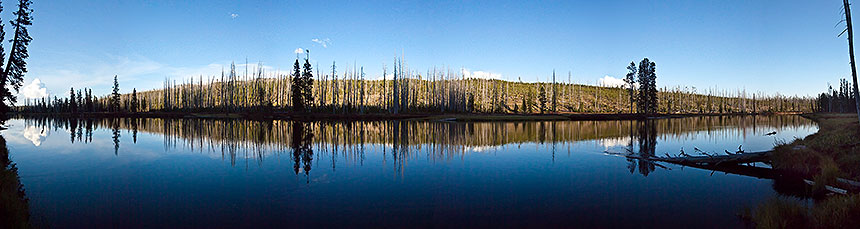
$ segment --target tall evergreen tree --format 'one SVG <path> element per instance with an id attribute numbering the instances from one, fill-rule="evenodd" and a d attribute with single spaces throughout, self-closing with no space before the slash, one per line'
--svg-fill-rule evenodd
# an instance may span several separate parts
<path id="1" fill-rule="evenodd" d="M 77 111 L 79 112 L 83 110 L 84 108 L 84 103 L 82 94 L 80 90 L 77 91 L 76 99 Z"/>
<path id="2" fill-rule="evenodd" d="M 26 60 L 29 56 L 27 48 L 32 39 L 29 34 L 27 27 L 32 24 L 32 15 L 33 10 L 30 8 L 31 0 L 19 0 L 17 11 L 13 13 L 17 18 L 9 22 L 14 27 L 14 36 L 11 40 L 11 50 L 8 61 L 4 69 L 0 69 L 2 76 L 0 76 L 0 113 L 4 113 L 9 111 L 11 106 L 17 101 L 16 98 L 6 86 L 10 85 L 17 93 L 22 85 L 24 75 L 27 71 L 26 66 Z M 5 34 L 2 24 L 0 24 L 0 41 L 4 40 Z M 2 62 L 4 50 L 0 46 L 0 62 Z M 3 7 L 0 7 L 1 12 Z"/>
<path id="3" fill-rule="evenodd" d="M 293 80 L 290 82 L 292 83 L 291 88 L 292 111 L 296 112 L 304 112 L 305 110 L 303 101 L 302 88 L 301 71 L 298 58 L 294 62 L 294 69 L 292 75 Z"/>
<path id="4" fill-rule="evenodd" d="M 137 112 L 138 110 L 139 104 L 136 91 L 136 88 L 133 88 L 133 91 L 131 97 L 130 105 L 128 110 L 132 112 Z"/>
<path id="5" fill-rule="evenodd" d="M 638 112 L 646 114 L 655 114 L 657 109 L 657 93 L 656 82 L 655 63 L 650 61 L 648 58 L 644 58 L 639 64 L 638 73 L 638 81 L 640 85 L 638 103 Z"/>
<path id="6" fill-rule="evenodd" d="M 628 92 L 629 98 L 629 105 L 630 113 L 634 113 L 635 91 L 634 84 L 636 83 L 636 79 L 635 78 L 637 73 L 637 69 L 635 63 L 636 62 L 631 61 L 630 65 L 627 67 L 628 71 L 624 80 L 624 81 L 627 85 Z"/>
<path id="7" fill-rule="evenodd" d="M 86 101 L 86 108 L 88 112 L 93 112 L 95 111 L 94 106 L 94 102 L 95 98 L 93 98 L 91 89 L 85 89 L 86 91 L 87 100 Z"/>
<path id="8" fill-rule="evenodd" d="M 293 79 L 291 88 L 293 107 L 293 111 L 298 112 L 307 112 L 309 109 L 313 101 L 313 96 L 312 92 L 313 86 L 313 79 L 312 66 L 309 62 L 309 54 L 304 60 L 304 65 L 300 67 L 298 58 L 294 64 Z M 310 53 L 306 50 L 308 54 Z"/>
<path id="9" fill-rule="evenodd" d="M 71 113 L 77 112 L 77 101 L 75 97 L 75 93 L 73 88 L 70 89 L 69 106 L 69 112 L 73 112 Z"/>
<path id="10" fill-rule="evenodd" d="M 309 50 L 305 50 L 308 55 L 306 57 L 304 61 L 302 76 L 302 97 L 304 105 L 306 110 L 311 108 L 309 106 L 313 104 L 314 99 L 312 94 L 314 77 L 313 75 L 312 66 L 309 62 Z"/>
<path id="11" fill-rule="evenodd" d="M 117 78 L 117 75 L 115 75 L 113 82 L 112 95 L 111 93 L 110 102 L 110 111 L 115 112 L 119 112 L 120 110 L 120 101 L 119 86 Z"/>

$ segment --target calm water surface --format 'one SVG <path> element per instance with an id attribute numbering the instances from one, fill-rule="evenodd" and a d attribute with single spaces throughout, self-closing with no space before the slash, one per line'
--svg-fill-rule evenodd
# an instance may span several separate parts
<path id="1" fill-rule="evenodd" d="M 630 160 L 605 153 L 678 154 L 681 150 L 694 155 L 694 148 L 709 152 L 735 151 L 741 144 L 746 151 L 770 150 L 775 142 L 801 138 L 818 130 L 815 124 L 798 116 L 752 116 L 743 117 L 703 117 L 639 121 L 483 122 L 479 123 L 433 122 L 318 122 L 134 119 L 65 120 L 51 119 L 14 119 L 2 134 L 28 200 L 33 225 L 64 227 L 396 227 L 408 226 L 443 227 L 459 226 L 549 227 L 692 227 L 720 228 L 744 226 L 736 216 L 744 206 L 753 206 L 777 194 L 772 180 L 687 167 Z"/>

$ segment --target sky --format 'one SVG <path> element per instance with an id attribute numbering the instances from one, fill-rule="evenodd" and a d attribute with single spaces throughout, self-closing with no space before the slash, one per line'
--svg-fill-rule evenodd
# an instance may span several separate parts
<path id="1" fill-rule="evenodd" d="M 395 57 L 402 57 L 412 70 L 424 72 L 434 67 L 463 71 L 473 76 L 528 81 L 548 81 L 555 70 L 559 81 L 566 81 L 570 73 L 573 82 L 588 84 L 611 83 L 624 76 L 628 64 L 646 57 L 655 62 L 658 87 L 689 86 L 701 92 L 711 88 L 789 95 L 813 95 L 826 90 L 827 85 L 850 75 L 846 36 L 836 36 L 843 30 L 841 1 L 735 1 L 638 1 L 234 1 L 221 0 L 191 1 L 98 0 L 55 1 L 35 0 L 28 70 L 20 97 L 35 98 L 47 95 L 65 97 L 70 88 L 92 88 L 94 94 L 103 95 L 110 92 L 114 75 L 118 76 L 121 92 L 159 88 L 164 80 L 217 75 L 233 61 L 244 71 L 245 62 L 254 67 L 261 63 L 267 72 L 290 70 L 298 49 L 309 50 L 311 62 L 327 73 L 335 60 L 340 74 L 349 66 L 363 66 L 370 79 L 381 77 L 383 65 L 391 66 Z M 7 22 L 16 6 L 13 1 L 6 1 L 1 16 Z"/>

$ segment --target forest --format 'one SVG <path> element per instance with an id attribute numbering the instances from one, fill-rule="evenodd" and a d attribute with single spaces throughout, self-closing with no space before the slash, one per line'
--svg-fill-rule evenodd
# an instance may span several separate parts
<path id="1" fill-rule="evenodd" d="M 18 106 L 15 111 L 19 113 L 117 113 L 121 114 L 158 112 L 175 113 L 282 113 L 305 114 L 321 113 L 342 114 L 432 114 L 455 113 L 512 114 L 589 113 L 702 114 L 809 112 L 823 108 L 812 98 L 736 90 L 710 88 L 702 90 L 695 87 L 657 87 L 655 63 L 645 58 L 636 66 L 635 62 L 630 63 L 624 86 L 618 87 L 586 85 L 574 83 L 570 71 L 564 80 L 553 71 L 547 82 L 528 82 L 493 79 L 467 78 L 462 71 L 446 68 L 430 68 L 423 73 L 409 68 L 401 58 L 395 58 L 392 71 L 384 64 L 382 76 L 370 80 L 362 67 L 353 66 L 339 69 L 335 62 L 323 73 L 319 66 L 313 67 L 307 57 L 302 60 L 296 59 L 293 71 L 289 74 L 266 72 L 260 63 L 255 69 L 238 69 L 234 63 L 219 76 L 188 78 L 180 81 L 165 79 L 160 89 L 122 93 L 115 75 L 112 94 L 101 96 L 93 95 L 91 88 L 70 89 L 66 98 L 53 97 L 25 101 L 23 106 Z"/>
<path id="2" fill-rule="evenodd" d="M 852 91 L 853 84 L 844 78 L 840 80 L 839 87 L 835 90 L 832 86 L 828 86 L 827 92 L 819 94 L 816 100 L 816 107 L 818 112 L 852 113 L 856 111 L 855 95 Z"/>

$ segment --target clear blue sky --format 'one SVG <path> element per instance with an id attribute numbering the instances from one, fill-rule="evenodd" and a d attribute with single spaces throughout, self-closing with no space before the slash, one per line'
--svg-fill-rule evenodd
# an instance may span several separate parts
<path id="1" fill-rule="evenodd" d="M 382 73 L 383 62 L 390 66 L 394 57 L 403 54 L 410 68 L 423 72 L 436 65 L 500 74 L 502 79 L 531 81 L 548 79 L 554 68 L 563 80 L 571 70 L 575 82 L 594 84 L 603 76 L 622 77 L 627 63 L 647 57 L 656 62 L 659 86 L 695 86 L 701 90 L 710 87 L 789 94 L 812 95 L 825 90 L 827 83 L 850 75 L 846 37 L 837 37 L 843 27 L 834 27 L 842 17 L 839 0 L 815 1 L 423 1 L 114 1 L 77 1 L 33 0 L 34 24 L 31 28 L 32 41 L 25 85 L 38 78 L 51 94 L 67 95 L 69 88 L 92 87 L 95 94 L 108 94 L 113 75 L 118 74 L 123 92 L 160 87 L 165 77 L 178 79 L 194 75 L 214 75 L 232 61 L 262 63 L 272 70 L 291 68 L 297 48 L 310 49 L 312 62 L 330 70 L 331 61 L 337 61 L 341 73 L 348 64 L 363 66 L 371 79 Z M 7 21 L 15 5 L 6 0 L 2 17 Z M 325 46 L 312 39 L 328 41 Z"/>

